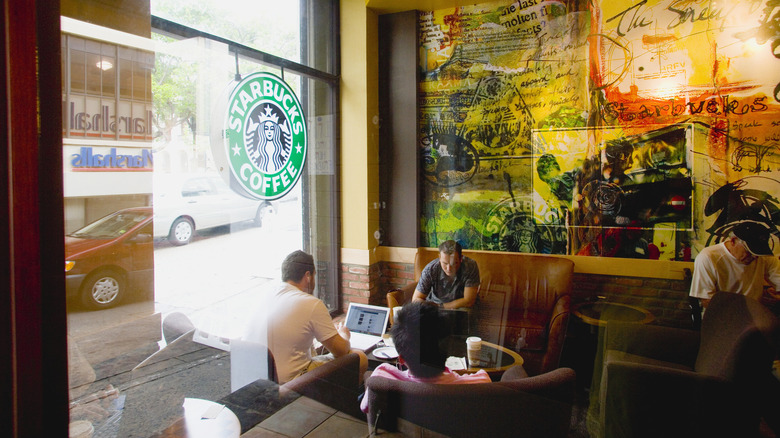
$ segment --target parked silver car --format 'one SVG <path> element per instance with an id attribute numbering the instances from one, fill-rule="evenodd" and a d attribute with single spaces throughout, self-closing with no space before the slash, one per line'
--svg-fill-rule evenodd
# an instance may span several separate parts
<path id="1" fill-rule="evenodd" d="M 187 245 L 196 231 L 244 221 L 254 221 L 257 226 L 261 226 L 267 215 L 276 213 L 276 206 L 268 201 L 255 200 L 244 197 L 236 193 L 217 175 L 201 174 L 197 175 L 167 175 L 155 176 L 154 187 L 154 237 L 166 237 L 174 245 Z"/>

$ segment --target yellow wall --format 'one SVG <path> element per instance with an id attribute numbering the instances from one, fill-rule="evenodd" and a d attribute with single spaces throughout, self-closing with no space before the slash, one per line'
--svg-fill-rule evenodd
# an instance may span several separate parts
<path id="1" fill-rule="evenodd" d="M 413 9 L 432 10 L 475 2 L 455 0 L 434 0 L 417 2 L 404 0 L 341 0 L 341 71 L 342 75 L 341 90 L 342 129 L 341 136 L 341 209 L 342 263 L 369 265 L 381 260 L 413 263 L 416 250 L 407 248 L 378 247 L 373 235 L 378 226 L 378 211 L 373 203 L 379 203 L 378 194 L 378 36 L 377 31 L 378 15 Z M 596 257 L 564 256 L 575 260 L 577 272 L 619 276 L 626 275 L 678 279 L 683 277 L 685 268 L 692 269 L 692 263 L 670 262 L 638 263 L 630 259 L 621 260 L 611 259 L 606 264 L 603 258 Z"/>
<path id="2" fill-rule="evenodd" d="M 366 253 L 377 245 L 373 235 L 378 226 L 378 209 L 374 208 L 378 201 L 378 92 L 376 84 L 378 80 L 377 35 L 377 14 L 366 7 L 364 0 L 341 0 L 341 116 L 341 221 L 342 248 Z"/>
<path id="3" fill-rule="evenodd" d="M 381 251 L 377 254 L 377 241 L 373 234 L 379 227 L 378 135 L 379 131 L 378 106 L 378 14 L 415 9 L 431 10 L 459 4 L 471 4 L 473 0 L 464 1 L 452 0 L 419 1 L 397 0 L 341 0 L 341 116 L 341 211 L 342 263 L 370 264 L 382 259 Z"/>

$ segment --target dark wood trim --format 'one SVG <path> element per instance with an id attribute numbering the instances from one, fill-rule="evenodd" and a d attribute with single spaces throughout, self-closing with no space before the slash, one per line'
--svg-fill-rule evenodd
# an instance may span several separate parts
<path id="1" fill-rule="evenodd" d="M 68 385 L 63 263 L 64 257 L 62 198 L 60 25 L 58 2 L 37 1 L 4 1 L 3 17 L 4 37 L 4 100 L 2 128 L 5 154 L 4 179 L 5 192 L 2 230 L 8 257 L 6 281 L 8 294 L 3 294 L 3 320 L 8 322 L 3 334 L 3 385 L 8 385 L 9 418 L 5 424 L 13 437 L 50 436 L 68 436 Z"/>
<path id="2" fill-rule="evenodd" d="M 383 233 L 379 245 L 412 248 L 419 247 L 419 225 L 421 208 L 420 193 L 420 157 L 418 143 L 418 102 L 418 47 L 417 36 L 418 16 L 416 10 L 401 13 L 380 15 L 378 20 L 379 30 L 378 52 L 383 55 L 379 57 L 379 165 L 380 227 Z"/>

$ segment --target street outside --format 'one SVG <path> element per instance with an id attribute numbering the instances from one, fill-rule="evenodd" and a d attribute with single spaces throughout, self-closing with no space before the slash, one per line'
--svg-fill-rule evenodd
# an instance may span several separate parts
<path id="1" fill-rule="evenodd" d="M 109 309 L 89 312 L 75 305 L 68 312 L 69 366 L 73 419 L 87 419 L 95 426 L 95 436 L 149 436 L 168 424 L 179 412 L 182 397 L 220 398 L 230 392 L 229 359 L 224 352 L 206 347 L 199 351 L 188 350 L 181 353 L 174 362 L 143 369 L 138 366 L 165 346 L 160 325 L 167 315 L 176 312 L 186 315 L 197 329 L 215 338 L 232 338 L 240 336 L 262 286 L 280 278 L 280 263 L 288 253 L 301 248 L 301 210 L 299 198 L 276 202 L 277 212 L 257 227 L 248 222 L 202 231 L 188 245 L 175 246 L 164 240 L 155 243 L 155 280 L 154 301 L 131 301 Z M 95 394 L 101 406 L 96 410 Z"/>
<path id="2" fill-rule="evenodd" d="M 172 312 L 181 312 L 188 316 L 199 329 L 225 337 L 235 337 L 259 286 L 279 277 L 281 261 L 289 252 L 301 248 L 300 207 L 297 198 L 290 201 L 278 201 L 277 213 L 269 217 L 262 227 L 255 227 L 251 222 L 239 223 L 226 227 L 200 231 L 189 245 L 175 247 L 163 239 L 155 244 L 155 290 L 153 306 L 146 302 L 132 302 L 101 311 L 87 311 L 77 307 L 70 309 L 68 316 L 68 328 L 70 337 L 79 338 L 103 330 L 108 325 L 116 325 L 156 312 L 164 316 Z"/>

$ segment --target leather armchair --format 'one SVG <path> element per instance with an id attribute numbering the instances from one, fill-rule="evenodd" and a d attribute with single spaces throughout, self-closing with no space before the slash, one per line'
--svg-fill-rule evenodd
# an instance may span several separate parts
<path id="1" fill-rule="evenodd" d="M 363 392 L 360 382 L 360 359 L 357 353 L 349 353 L 326 363 L 286 383 L 280 387 L 280 394 L 284 395 L 289 390 L 317 401 L 359 419 L 365 418 L 364 414 L 360 411 L 358 397 Z"/>
<path id="2" fill-rule="evenodd" d="M 433 384 L 392 380 L 380 377 L 367 377 L 366 383 L 369 411 L 367 420 L 370 429 L 374 426 L 390 431 L 402 430 L 403 434 L 411 433 L 409 427 L 419 427 L 453 437 L 487 436 L 492 437 L 538 437 L 543 438 L 566 437 L 570 427 L 575 384 L 575 372 L 568 368 L 560 368 L 540 376 L 528 377 L 521 365 L 507 371 L 499 382 L 472 384 Z"/>
<path id="3" fill-rule="evenodd" d="M 609 322 L 603 340 L 603 365 L 600 381 L 592 390 L 599 390 L 598 431 L 591 431 L 596 436 L 615 437 L 690 436 L 757 436 L 765 384 L 769 378 L 778 340 L 779 324 L 773 314 L 759 302 L 737 294 L 721 292 L 713 297 L 702 319 L 701 332 L 682 329 L 626 323 Z"/>
<path id="4" fill-rule="evenodd" d="M 387 304 L 390 309 L 390 323 L 392 326 L 393 318 L 393 308 L 397 306 L 402 306 L 411 301 L 418 282 L 414 282 L 403 287 L 391 290 L 386 294 Z"/>
<path id="5" fill-rule="evenodd" d="M 570 316 L 572 279 L 574 268 L 574 262 L 561 257 L 515 253 L 464 250 L 462 254 L 475 260 L 480 268 L 481 283 L 477 302 L 470 313 L 470 324 L 475 334 L 486 340 L 517 351 L 524 359 L 524 366 L 531 375 L 542 374 L 558 367 Z M 431 261 L 438 257 L 438 248 L 419 248 L 415 260 L 415 282 L 387 293 L 388 307 L 403 305 L 411 300 L 422 270 Z"/>

